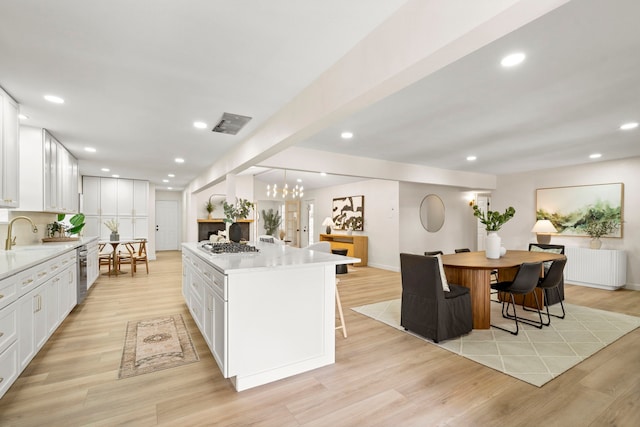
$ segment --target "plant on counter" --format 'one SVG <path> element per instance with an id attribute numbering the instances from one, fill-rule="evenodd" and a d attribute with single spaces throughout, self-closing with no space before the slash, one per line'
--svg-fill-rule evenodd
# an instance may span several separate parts
<path id="1" fill-rule="evenodd" d="M 496 211 L 487 210 L 486 212 L 482 211 L 476 204 L 472 204 L 472 208 L 474 213 L 474 216 L 478 218 L 483 225 L 485 225 L 486 232 L 494 232 L 499 231 L 502 226 L 507 222 L 514 217 L 515 213 L 515 209 L 511 206 L 507 208 L 503 214 Z"/>
<path id="2" fill-rule="evenodd" d="M 57 220 L 47 225 L 47 237 L 51 238 L 56 237 L 63 237 L 75 235 L 78 235 L 85 225 L 85 216 L 81 212 L 72 216 L 69 220 L 69 225 L 63 222 L 66 218 L 66 214 L 58 214 Z"/>
<path id="3" fill-rule="evenodd" d="M 232 223 L 239 219 L 246 219 L 249 214 L 250 210 L 254 208 L 255 204 L 245 199 L 240 198 L 236 198 L 236 204 L 229 204 L 225 201 L 223 204 L 223 206 L 225 217 L 224 222 Z"/>
<path id="4" fill-rule="evenodd" d="M 114 219 L 110 219 L 112 220 L 105 221 L 104 224 L 112 233 L 118 233 L 119 223 Z"/>
<path id="5" fill-rule="evenodd" d="M 274 210 L 270 208 L 268 211 L 262 210 L 262 216 L 264 224 L 264 228 L 267 235 L 273 235 L 281 224 L 282 220 L 280 213 L 276 209 L 275 213 Z"/>

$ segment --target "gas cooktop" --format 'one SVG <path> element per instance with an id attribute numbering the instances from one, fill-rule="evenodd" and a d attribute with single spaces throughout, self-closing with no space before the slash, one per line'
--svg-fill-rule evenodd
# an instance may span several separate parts
<path id="1" fill-rule="evenodd" d="M 205 243 L 200 246 L 200 249 L 213 254 L 234 253 L 248 253 L 253 252 L 255 253 L 260 251 L 255 247 L 247 244 L 243 244 L 232 242 L 227 243 Z"/>

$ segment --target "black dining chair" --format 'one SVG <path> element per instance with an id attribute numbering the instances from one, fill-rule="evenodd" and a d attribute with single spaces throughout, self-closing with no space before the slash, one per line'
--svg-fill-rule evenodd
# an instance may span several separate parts
<path id="1" fill-rule="evenodd" d="M 547 244 L 533 243 L 529 243 L 529 251 L 547 252 L 559 254 L 565 254 L 565 245 Z M 556 291 L 558 292 L 552 292 L 551 293 L 552 289 L 545 290 L 545 296 L 549 304 L 553 305 L 563 300 L 564 300 L 564 280 L 565 279 L 561 278 Z M 551 267 L 551 261 L 543 263 L 545 271 L 546 276 L 546 271 Z"/>
<path id="2" fill-rule="evenodd" d="M 443 252 L 441 251 L 425 251 L 424 254 L 426 256 L 432 256 L 439 255 L 443 255 Z"/>
<path id="3" fill-rule="evenodd" d="M 566 314 L 562 298 L 560 296 L 559 286 L 563 278 L 563 273 L 566 263 L 566 259 L 552 261 L 551 265 L 543 278 L 540 278 L 537 287 L 543 290 L 543 302 L 546 307 L 547 323 L 541 323 L 545 326 L 549 326 L 551 321 L 550 316 L 556 317 L 564 320 Z M 548 296 L 554 289 L 556 293 L 562 310 L 562 315 L 551 314 L 549 310 L 549 305 L 550 305 Z"/>
<path id="4" fill-rule="evenodd" d="M 470 252 L 470 249 L 468 248 L 460 248 L 458 249 L 454 249 L 455 253 L 459 253 Z"/>
<path id="5" fill-rule="evenodd" d="M 533 292 L 538 284 L 540 275 L 542 270 L 542 262 L 535 263 L 523 263 L 519 268 L 513 280 L 500 282 L 491 285 L 491 288 L 501 292 L 509 294 L 509 300 L 502 299 L 502 317 L 515 320 L 515 332 L 505 328 L 491 324 L 491 326 L 505 331 L 518 336 L 519 328 L 519 321 L 536 327 L 541 329 L 543 324 L 539 307 L 540 307 L 537 296 L 534 292 L 538 315 L 540 320 L 539 323 L 526 319 L 517 316 L 515 300 L 514 295 L 525 295 Z M 513 315 L 509 314 L 509 306 L 513 306 Z"/>

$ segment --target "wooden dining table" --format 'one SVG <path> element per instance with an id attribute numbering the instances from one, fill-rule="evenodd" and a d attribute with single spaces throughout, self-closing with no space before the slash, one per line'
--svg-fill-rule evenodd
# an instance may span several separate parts
<path id="1" fill-rule="evenodd" d="M 442 259 L 447 281 L 467 287 L 470 291 L 474 329 L 490 329 L 491 304 L 490 295 L 491 271 L 497 270 L 499 281 L 513 280 L 520 266 L 524 263 L 552 261 L 562 259 L 566 259 L 565 255 L 546 252 L 536 252 L 520 250 L 508 250 L 505 255 L 497 259 L 488 259 L 484 251 L 459 253 L 443 255 Z M 544 273 L 541 268 L 541 275 Z"/>
<path id="2" fill-rule="evenodd" d="M 126 274 L 127 272 L 118 270 L 117 265 L 116 249 L 120 244 L 135 243 L 139 241 L 134 239 L 123 239 L 121 240 L 99 240 L 98 244 L 110 244 L 112 247 L 111 257 L 112 261 L 112 267 L 113 273 L 109 272 L 103 274 L 115 274 L 116 276 L 119 274 Z"/>

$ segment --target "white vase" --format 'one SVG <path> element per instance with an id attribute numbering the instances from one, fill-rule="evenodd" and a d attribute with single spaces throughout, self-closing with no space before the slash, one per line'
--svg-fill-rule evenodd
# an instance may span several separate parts
<path id="1" fill-rule="evenodd" d="M 602 244 L 601 240 L 599 238 L 595 237 L 590 241 L 590 248 L 593 249 L 600 249 Z"/>
<path id="2" fill-rule="evenodd" d="M 488 232 L 485 242 L 485 247 L 486 257 L 490 259 L 499 259 L 501 250 L 501 239 L 496 232 Z"/>

